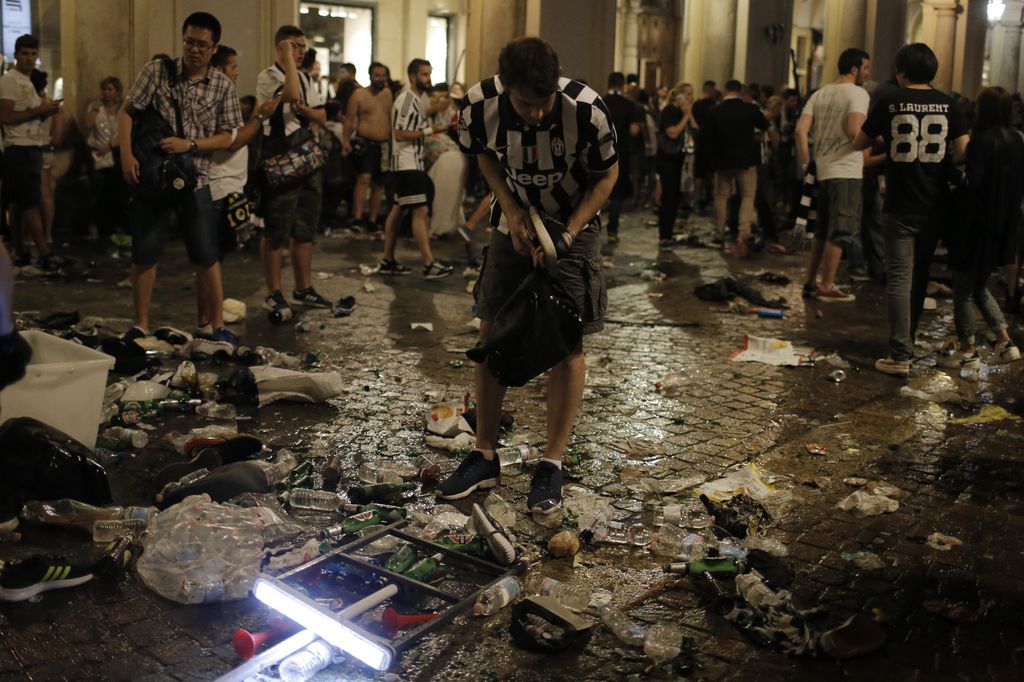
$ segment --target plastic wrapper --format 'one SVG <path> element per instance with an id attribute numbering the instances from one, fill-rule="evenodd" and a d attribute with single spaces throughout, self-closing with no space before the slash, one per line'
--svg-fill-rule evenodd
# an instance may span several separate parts
<path id="1" fill-rule="evenodd" d="M 183 604 L 194 604 L 238 600 L 247 596 L 258 574 L 263 555 L 265 525 L 259 510 L 230 504 L 217 504 L 204 495 L 190 497 L 160 513 L 143 539 L 144 552 L 137 565 L 137 571 L 146 586 L 166 598 Z"/>

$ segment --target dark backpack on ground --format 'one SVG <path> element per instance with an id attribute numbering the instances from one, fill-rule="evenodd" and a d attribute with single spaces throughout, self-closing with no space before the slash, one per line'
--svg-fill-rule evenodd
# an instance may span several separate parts
<path id="1" fill-rule="evenodd" d="M 132 137 L 132 152 L 139 164 L 139 182 L 138 191 L 147 198 L 163 203 L 172 203 L 196 188 L 197 174 L 192 154 L 168 154 L 161 149 L 160 141 L 167 137 L 184 137 L 181 112 L 174 90 L 177 84 L 177 67 L 174 60 L 164 58 L 161 62 L 169 80 L 177 130 L 171 127 L 152 103 L 145 109 L 133 114 Z"/>

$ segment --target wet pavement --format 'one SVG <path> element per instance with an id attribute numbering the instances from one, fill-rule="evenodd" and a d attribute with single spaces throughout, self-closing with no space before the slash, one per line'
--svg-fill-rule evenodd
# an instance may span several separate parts
<path id="1" fill-rule="evenodd" d="M 681 623 L 691 641 L 694 679 L 891 679 L 908 680 L 1015 679 L 1024 660 L 1024 613 L 1020 585 L 1024 528 L 1022 368 L 1018 366 L 987 366 L 976 383 L 965 382 L 923 360 L 909 383 L 917 388 L 951 387 L 986 404 L 1002 405 L 1019 421 L 959 425 L 953 420 L 977 413 L 979 406 L 941 403 L 898 395 L 905 382 L 869 369 L 885 348 L 886 326 L 879 285 L 853 284 L 857 303 L 828 305 L 800 300 L 801 257 L 763 255 L 740 263 L 709 247 L 659 253 L 645 213 L 625 216 L 621 244 L 605 249 L 610 301 L 606 331 L 587 339 L 588 385 L 571 445 L 583 459 L 568 470 L 568 482 L 613 498 L 618 516 L 649 523 L 657 494 L 638 492 L 639 479 L 715 478 L 737 463 L 756 462 L 775 487 L 790 494 L 784 510 L 766 535 L 785 544 L 796 577 L 791 589 L 796 605 L 825 607 L 815 626 L 825 630 L 862 611 L 885 617 L 889 640 L 882 650 L 848 661 L 789 657 L 752 644 L 724 617 L 724 608 L 705 581 L 682 577 L 657 594 L 644 595 L 661 577 L 662 559 L 641 548 L 599 545 L 571 559 L 552 559 L 537 547 L 554 533 L 523 514 L 529 476 L 507 479 L 500 492 L 520 510 L 515 531 L 544 574 L 581 586 L 612 590 L 613 602 L 640 624 Z M 346 384 L 343 396 L 324 406 L 274 405 L 243 410 L 239 429 L 256 434 L 270 447 L 342 455 L 350 479 L 363 460 L 425 452 L 423 416 L 438 395 L 458 396 L 472 389 L 473 363 L 451 363 L 475 342 L 465 278 L 425 283 L 417 274 L 392 280 L 360 276 L 357 265 L 379 259 L 380 242 L 321 238 L 314 262 L 315 286 L 330 299 L 352 294 L 359 301 L 352 317 L 334 319 L 327 310 L 302 313 L 317 324 L 309 334 L 270 325 L 259 308 L 263 296 L 258 259 L 251 253 L 233 254 L 225 264 L 225 294 L 248 303 L 249 317 L 235 329 L 247 345 L 321 354 L 321 367 L 339 370 Z M 94 581 L 80 588 L 45 593 L 40 601 L 0 605 L 0 679 L 207 680 L 238 664 L 229 640 L 235 628 L 264 629 L 271 617 L 255 600 L 188 607 L 164 600 L 132 576 L 116 584 Z M 492 618 L 462 618 L 404 655 L 391 669 L 401 680 L 592 680 L 676 677 L 681 671 L 653 670 L 640 649 L 625 646 L 600 626 L 585 649 L 557 655 L 527 653 L 510 643 L 507 610 Z M 16 290 L 17 311 L 75 309 L 125 329 L 130 323 L 130 290 L 121 286 L 128 264 L 93 253 L 84 244 L 73 255 L 98 262 L 85 279 L 20 281 Z M 789 286 L 755 285 L 770 298 L 784 296 L 790 307 L 784 319 L 764 319 L 695 298 L 693 287 L 724 275 L 751 275 L 765 269 L 791 276 Z M 852 364 L 841 384 L 829 380 L 830 364 L 798 368 L 729 361 L 747 334 L 783 338 L 823 353 L 836 352 Z M 173 244 L 161 267 L 153 309 L 154 325 L 192 326 L 194 291 L 180 244 Z M 150 447 L 108 469 L 116 503 L 150 504 L 155 471 L 179 457 L 168 449 Z M 861 519 L 835 506 L 855 488 L 843 481 L 851 477 L 888 482 L 901 490 L 897 512 Z M 0 545 L 3 559 L 56 549 L 82 558 L 100 553 L 82 535 L 25 525 L 20 545 Z M 505 405 L 515 416 L 514 443 L 544 440 L 544 380 L 510 392 Z M 942 298 L 922 322 L 922 340 L 936 345 L 952 328 L 951 300 Z M 958 604 L 978 618 L 959 623 L 925 609 L 926 604 Z M 380 679 L 344 663 L 316 679 Z M 884 568 L 860 570 L 842 554 L 876 552 Z M 934 531 L 957 537 L 963 544 L 942 552 L 923 542 Z M 200 425 L 197 418 L 180 416 L 157 423 L 158 433 Z M 441 259 L 462 257 L 461 243 L 439 241 L 435 247 Z M 680 374 L 674 390 L 658 392 L 655 385 L 670 373 Z M 646 280 L 641 270 L 654 260 L 666 279 Z M 407 240 L 398 256 L 414 266 L 415 254 Z M 454 503 L 464 514 L 482 494 Z M 433 322 L 433 332 L 409 329 L 412 322 Z M 824 445 L 825 455 L 808 454 L 807 444 Z M 442 453 L 446 472 L 459 460 Z"/>

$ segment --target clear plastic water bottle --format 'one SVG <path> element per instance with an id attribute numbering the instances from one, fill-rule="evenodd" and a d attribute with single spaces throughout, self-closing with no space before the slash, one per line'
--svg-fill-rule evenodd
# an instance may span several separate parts
<path id="1" fill-rule="evenodd" d="M 606 606 L 600 610 L 601 621 L 617 637 L 626 644 L 633 646 L 642 646 L 647 633 L 646 629 L 630 620 L 623 612 L 612 606 Z"/>
<path id="2" fill-rule="evenodd" d="M 163 498 L 174 491 L 191 484 L 201 479 L 209 474 L 209 470 L 204 467 L 193 472 L 188 473 L 176 481 L 168 483 L 163 487 L 157 497 L 157 501 L 162 501 Z"/>
<path id="3" fill-rule="evenodd" d="M 528 589 L 540 595 L 554 598 L 561 604 L 572 611 L 583 612 L 587 610 L 591 600 L 591 593 L 583 588 L 569 585 L 555 579 L 538 575 L 528 583 Z"/>
<path id="4" fill-rule="evenodd" d="M 115 426 L 104 429 L 103 436 L 110 438 L 121 439 L 130 442 L 133 448 L 142 448 L 149 444 L 149 436 L 146 432 L 141 430 Z"/>
<path id="5" fill-rule="evenodd" d="M 336 512 L 343 501 L 337 494 L 329 491 L 298 488 L 290 490 L 288 497 L 289 504 L 292 508 Z"/>
<path id="6" fill-rule="evenodd" d="M 520 445 L 495 449 L 495 454 L 498 459 L 501 469 L 506 473 L 511 473 L 521 470 L 524 464 L 531 461 L 539 459 L 542 454 L 537 448 L 526 445 Z"/>
<path id="7" fill-rule="evenodd" d="M 98 507 L 75 500 L 63 499 L 50 501 L 30 501 L 25 504 L 20 514 L 23 520 L 34 523 L 58 525 L 85 530 L 91 533 L 94 521 L 136 518 L 145 520 L 148 524 L 156 513 L 156 509 L 147 507 Z"/>
<path id="8" fill-rule="evenodd" d="M 735 576 L 736 594 L 753 607 L 770 606 L 780 606 L 784 600 L 773 590 L 764 583 L 760 575 L 752 571 L 752 572 Z"/>
<path id="9" fill-rule="evenodd" d="M 225 403 L 219 403 L 212 401 L 201 404 L 195 409 L 198 416 L 210 419 L 231 420 L 237 418 L 237 409 L 233 404 Z"/>
<path id="10" fill-rule="evenodd" d="M 522 585 L 517 578 L 510 576 L 499 581 L 483 592 L 472 610 L 474 614 L 480 616 L 492 615 L 515 600 L 522 593 Z"/>
<path id="11" fill-rule="evenodd" d="M 130 518 L 131 519 L 98 520 L 93 523 L 93 541 L 99 543 L 109 543 L 118 538 L 128 537 L 135 538 L 142 534 L 147 529 L 147 523 L 144 519 Z"/>
<path id="12" fill-rule="evenodd" d="M 336 650 L 323 640 L 318 639 L 306 647 L 284 659 L 279 665 L 278 674 L 283 682 L 303 682 L 333 663 L 339 654 Z"/>
<path id="13" fill-rule="evenodd" d="M 416 478 L 418 471 L 415 464 L 389 461 L 366 462 L 358 468 L 358 476 L 361 481 L 371 484 L 382 483 L 399 483 Z"/>

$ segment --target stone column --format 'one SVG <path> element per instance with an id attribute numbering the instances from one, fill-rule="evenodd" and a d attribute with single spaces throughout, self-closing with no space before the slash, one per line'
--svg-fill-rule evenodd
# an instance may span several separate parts
<path id="1" fill-rule="evenodd" d="M 986 0 L 968 0 L 965 11 L 958 22 L 956 48 L 957 57 L 953 77 L 952 89 L 973 99 L 980 88 L 985 54 L 986 33 L 988 28 Z"/>
<path id="2" fill-rule="evenodd" d="M 952 87 L 955 62 L 955 50 L 958 7 L 956 0 L 925 0 L 925 11 L 932 16 L 924 25 L 928 26 L 931 31 L 925 33 L 926 41 L 933 50 L 938 58 L 939 66 L 936 76 L 933 82 L 935 87 L 948 93 Z"/>
<path id="3" fill-rule="evenodd" d="M 1021 10 L 1024 3 L 1019 0 L 1007 0 L 1004 12 L 1000 20 L 992 29 L 992 41 L 990 49 L 990 73 L 989 82 L 993 85 L 998 85 L 1011 90 L 1017 88 L 1020 55 L 1021 35 Z"/>
<path id="4" fill-rule="evenodd" d="M 618 7 L 618 28 L 622 34 L 617 46 L 619 51 L 615 54 L 615 69 L 627 75 L 636 73 L 640 66 L 640 59 L 638 50 L 639 36 L 637 21 L 637 15 L 640 10 L 640 0 L 620 0 L 620 7 Z"/>

